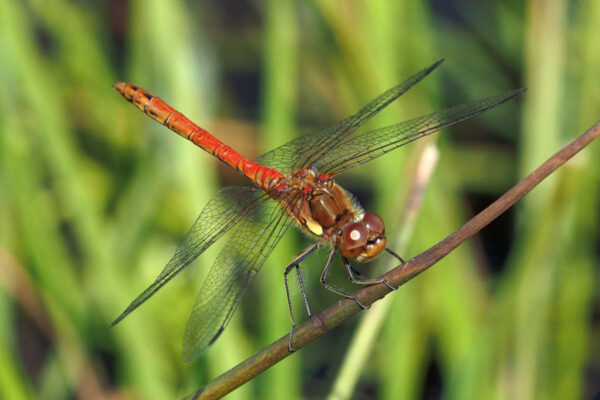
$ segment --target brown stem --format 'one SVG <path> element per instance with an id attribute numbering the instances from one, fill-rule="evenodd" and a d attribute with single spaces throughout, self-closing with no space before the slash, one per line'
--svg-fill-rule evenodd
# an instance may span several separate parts
<path id="1" fill-rule="evenodd" d="M 381 277 L 398 287 L 426 270 L 484 227 L 513 205 L 554 171 L 600 135 L 600 121 L 583 134 L 563 148 L 493 203 L 452 234 L 429 249 L 386 273 Z M 222 397 L 291 354 L 288 350 L 288 334 L 281 338 L 187 397 L 185 399 L 210 399 Z M 327 333 L 347 319 L 362 310 L 353 300 L 343 299 L 312 318 L 297 329 L 293 341 L 294 348 L 298 349 Z M 363 304 L 371 304 L 391 292 L 385 284 L 377 284 L 361 289 L 355 293 Z"/>

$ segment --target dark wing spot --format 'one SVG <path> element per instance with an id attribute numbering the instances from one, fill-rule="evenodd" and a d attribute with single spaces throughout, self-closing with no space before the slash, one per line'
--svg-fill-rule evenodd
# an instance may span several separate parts
<path id="1" fill-rule="evenodd" d="M 210 341 L 208 345 L 212 345 L 222 333 L 224 330 L 224 326 L 221 326 L 215 335 Z"/>

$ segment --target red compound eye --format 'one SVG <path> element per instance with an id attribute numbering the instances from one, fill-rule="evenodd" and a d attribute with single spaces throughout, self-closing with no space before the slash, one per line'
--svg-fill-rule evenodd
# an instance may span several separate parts
<path id="1" fill-rule="evenodd" d="M 346 257 L 351 258 L 357 257 L 362 251 L 367 242 L 369 231 L 365 225 L 361 222 L 359 223 L 353 223 L 348 225 L 343 228 L 340 240 L 339 249 L 341 254 Z"/>
<path id="2" fill-rule="evenodd" d="M 385 228 L 383 222 L 379 216 L 375 214 L 370 212 L 366 212 L 362 222 L 369 231 L 378 234 L 374 236 L 382 236 L 385 232 Z"/>

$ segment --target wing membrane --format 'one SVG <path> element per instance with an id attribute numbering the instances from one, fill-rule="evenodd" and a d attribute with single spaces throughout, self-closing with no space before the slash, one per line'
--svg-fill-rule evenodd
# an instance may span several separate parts
<path id="1" fill-rule="evenodd" d="M 145 290 L 111 323 L 111 327 L 118 323 L 157 292 L 164 285 L 194 260 L 233 226 L 239 223 L 257 210 L 269 197 L 264 191 L 250 187 L 227 187 L 218 191 L 208 202 L 193 225 L 177 248 L 175 253 L 152 284 Z"/>
<path id="2" fill-rule="evenodd" d="M 388 90 L 373 100 L 355 114 L 339 122 L 332 127 L 308 135 L 302 136 L 259 157 L 256 161 L 266 166 L 278 169 L 283 172 L 288 173 L 299 169 L 311 167 L 317 161 L 338 145 L 340 141 L 347 137 L 392 102 L 405 93 L 439 66 L 444 60 L 440 60 L 407 79 L 398 85 Z"/>
<path id="3" fill-rule="evenodd" d="M 285 214 L 281 206 L 274 200 L 261 203 L 260 208 L 256 210 L 233 230 L 225 246 L 216 259 L 199 293 L 185 332 L 183 346 L 183 360 L 192 361 L 201 355 L 222 333 L 238 306 L 241 298 L 266 259 L 292 222 Z"/>
<path id="4" fill-rule="evenodd" d="M 321 173 L 337 175 L 357 166 L 367 162 L 386 153 L 444 128 L 473 117 L 520 96 L 526 89 L 517 89 L 473 102 L 452 107 L 445 110 L 409 120 L 401 123 L 378 129 L 347 138 L 336 147 L 331 149 L 312 165 Z"/>

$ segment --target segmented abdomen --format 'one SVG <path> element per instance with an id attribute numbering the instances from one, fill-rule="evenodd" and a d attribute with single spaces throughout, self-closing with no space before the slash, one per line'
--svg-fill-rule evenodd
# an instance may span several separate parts
<path id="1" fill-rule="evenodd" d="M 224 162 L 242 173 L 259 186 L 266 189 L 271 188 L 283 177 L 281 173 L 271 168 L 266 167 L 246 158 L 222 142 L 200 127 L 162 100 L 144 89 L 125 82 L 115 83 L 114 88 L 118 91 L 129 101 L 146 114 L 181 136 L 187 139 Z"/>

